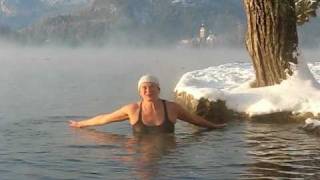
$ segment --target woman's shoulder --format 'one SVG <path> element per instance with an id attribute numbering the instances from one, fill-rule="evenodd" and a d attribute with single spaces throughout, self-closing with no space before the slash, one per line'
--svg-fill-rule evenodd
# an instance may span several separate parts
<path id="1" fill-rule="evenodd" d="M 132 111 L 130 112 L 135 111 L 139 108 L 139 103 L 137 102 L 133 102 L 135 103 L 130 103 L 122 107 L 128 111 Z"/>
<path id="2" fill-rule="evenodd" d="M 178 103 L 171 101 L 167 100 L 163 100 L 165 101 L 167 106 L 169 107 L 167 108 L 175 108 L 173 109 L 179 108 L 180 105 Z"/>

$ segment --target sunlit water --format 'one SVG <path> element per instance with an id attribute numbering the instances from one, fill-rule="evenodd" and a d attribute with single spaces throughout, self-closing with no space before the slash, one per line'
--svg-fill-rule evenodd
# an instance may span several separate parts
<path id="1" fill-rule="evenodd" d="M 172 90 L 183 73 L 193 70 L 236 61 L 249 61 L 245 51 L 231 50 L 203 51 L 167 50 L 88 50 L 12 49 L 1 53 L 0 80 L 1 84 L 0 93 L 0 179 L 260 179 L 320 179 L 320 154 L 319 137 L 307 133 L 300 128 L 302 124 L 295 123 L 255 122 L 246 122 L 238 120 L 231 120 L 225 129 L 210 131 L 195 128 L 185 123 L 177 123 L 176 134 L 152 136 L 133 136 L 127 122 L 89 129 L 74 129 L 68 127 L 67 121 L 71 119 L 81 119 L 113 110 L 126 103 L 138 100 L 136 83 L 140 75 L 150 73 L 157 75 L 161 83 L 162 97 L 172 100 Z"/>

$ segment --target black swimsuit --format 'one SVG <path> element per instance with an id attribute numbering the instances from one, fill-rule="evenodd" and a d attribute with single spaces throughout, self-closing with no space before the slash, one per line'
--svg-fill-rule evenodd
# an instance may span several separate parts
<path id="1" fill-rule="evenodd" d="M 134 134 L 135 133 L 173 133 L 174 131 L 174 123 L 169 120 L 167 109 L 166 105 L 165 100 L 162 100 L 164 107 L 164 120 L 162 124 L 157 126 L 149 126 L 144 124 L 142 120 L 142 102 L 140 103 L 140 107 L 138 121 L 132 126 Z"/>

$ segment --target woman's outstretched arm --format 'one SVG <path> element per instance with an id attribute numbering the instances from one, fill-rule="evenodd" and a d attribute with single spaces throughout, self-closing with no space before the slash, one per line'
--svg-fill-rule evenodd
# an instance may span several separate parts
<path id="1" fill-rule="evenodd" d="M 221 124 L 216 124 L 209 121 L 205 119 L 200 116 L 193 114 L 192 114 L 184 109 L 184 108 L 179 105 L 180 104 L 175 103 L 175 107 L 177 112 L 178 118 L 179 119 L 186 122 L 202 127 L 209 128 L 222 128 L 226 126 L 226 124 L 225 123 Z"/>
<path id="2" fill-rule="evenodd" d="M 80 121 L 75 121 L 73 120 L 69 121 L 69 126 L 79 128 L 91 126 L 96 126 L 108 124 L 113 122 L 117 122 L 126 120 L 129 118 L 128 113 L 129 104 L 113 112 L 112 113 L 99 115 L 89 119 Z"/>

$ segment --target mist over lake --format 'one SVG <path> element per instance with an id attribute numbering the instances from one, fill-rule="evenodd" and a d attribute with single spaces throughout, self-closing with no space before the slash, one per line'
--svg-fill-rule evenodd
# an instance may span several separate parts
<path id="1" fill-rule="evenodd" d="M 320 18 L 315 15 L 319 13 L 320 0 L 259 1 L 249 0 L 238 1 L 232 0 L 215 1 L 210 0 L 0 0 L 0 180 L 33 179 L 102 179 L 176 180 L 195 179 L 207 180 L 216 179 L 320 179 L 320 148 L 319 144 L 320 124 L 319 94 L 320 84 Z M 201 98 L 213 116 L 218 120 L 225 120 L 228 124 L 224 128 L 211 130 L 194 126 L 177 119 L 175 133 L 136 135 L 127 121 L 85 128 L 73 128 L 72 124 L 97 115 L 113 112 L 124 105 L 139 101 L 138 80 L 144 74 L 153 74 L 160 79 L 160 98 L 179 103 L 178 90 L 186 94 L 185 104 L 195 104 Z M 289 120 L 289 115 L 304 112 L 312 118 L 295 122 Z M 205 115 L 205 107 L 198 107 L 196 113 L 215 123 L 215 119 Z M 256 113 L 258 118 L 247 119 L 242 112 Z M 254 77 L 254 70 L 262 72 Z M 237 93 L 228 90 L 238 88 Z M 310 62 L 307 66 L 301 61 Z M 181 79 L 182 85 L 176 88 Z"/>
<path id="2" fill-rule="evenodd" d="M 162 88 L 162 95 L 165 97 L 171 97 L 175 85 L 178 81 L 182 74 L 191 70 L 199 69 L 232 61 L 249 61 L 245 51 L 233 49 L 222 49 L 213 51 L 209 50 L 200 50 L 182 49 L 180 50 L 170 49 L 73 49 L 75 50 L 56 48 L 9 48 L 3 53 L 1 53 L 1 80 L 4 84 L 0 94 L 5 100 L 3 103 L 3 108 L 9 111 L 11 115 L 16 115 L 20 113 L 24 115 L 48 115 L 65 114 L 69 115 L 74 113 L 89 114 L 108 111 L 128 101 L 135 101 L 138 99 L 137 88 L 137 81 L 141 75 L 150 73 L 158 76 L 160 80 Z M 32 102 L 33 105 L 28 104 Z"/>
<path id="3" fill-rule="evenodd" d="M 134 177 L 136 179 L 147 179 L 152 177 L 156 179 L 180 179 L 191 178 L 210 179 L 214 177 L 232 179 L 242 177 L 250 177 L 259 172 L 263 174 L 268 172 L 261 167 L 268 165 L 261 153 L 267 153 L 261 146 L 253 142 L 258 140 L 280 152 L 289 153 L 281 157 L 281 153 L 272 155 L 285 160 L 273 162 L 278 165 L 270 167 L 275 177 L 284 171 L 280 172 L 277 166 L 282 166 L 286 159 L 305 157 L 303 149 L 308 149 L 309 155 L 318 156 L 319 150 L 316 144 L 318 138 L 312 138 L 307 141 L 305 132 L 297 128 L 297 124 L 282 125 L 258 123 L 247 123 L 236 121 L 231 122 L 225 130 L 202 132 L 184 123 L 177 123 L 176 134 L 172 137 L 152 137 L 142 140 L 143 144 L 139 143 L 131 133 L 131 128 L 127 122 L 120 123 L 94 128 L 97 130 L 75 130 L 68 127 L 67 121 L 71 119 L 81 119 L 102 113 L 107 113 L 127 103 L 139 100 L 137 92 L 137 81 L 142 74 L 150 73 L 159 77 L 161 86 L 161 97 L 172 100 L 174 87 L 183 74 L 190 71 L 232 62 L 250 62 L 245 49 L 217 49 L 213 50 L 177 49 L 121 49 L 117 48 L 97 49 L 93 48 L 75 49 L 67 49 L 56 47 L 45 48 L 17 47 L 2 48 L 0 55 L 0 79 L 1 85 L 0 92 L 1 104 L 0 121 L 2 164 L 0 168 L 3 179 L 93 179 L 126 179 Z M 318 168 L 313 164 L 319 162 L 311 157 L 304 160 L 306 164 L 310 164 L 309 168 L 301 168 L 294 162 L 287 165 L 299 173 L 294 177 L 306 177 L 308 172 Z M 305 54 L 305 58 L 317 60 L 318 51 L 309 51 Z M 274 138 L 289 137 L 288 133 L 296 135 L 290 139 L 282 139 L 282 144 Z M 301 143 L 293 145 L 293 141 Z M 265 163 L 259 164 L 260 160 Z"/>

